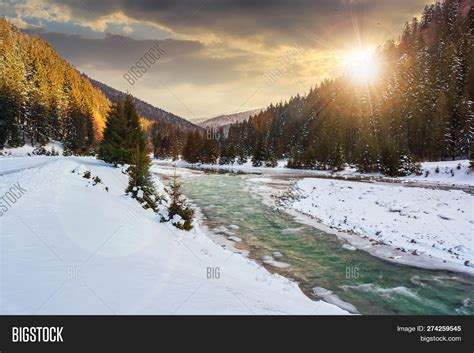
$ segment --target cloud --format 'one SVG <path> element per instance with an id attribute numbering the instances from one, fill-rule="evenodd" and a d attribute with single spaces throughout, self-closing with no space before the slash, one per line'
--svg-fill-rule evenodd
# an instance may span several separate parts
<path id="1" fill-rule="evenodd" d="M 26 22 L 26 21 L 19 17 L 12 17 L 6 16 L 6 19 L 12 23 L 17 27 L 23 30 L 29 30 L 42 31 L 43 27 L 40 25 L 35 24 Z"/>
<path id="2" fill-rule="evenodd" d="M 228 57 L 214 57 L 202 43 L 197 41 L 166 39 L 162 40 L 136 40 L 125 36 L 108 34 L 103 38 L 85 38 L 79 35 L 59 33 L 45 33 L 41 31 L 29 30 L 28 33 L 38 33 L 54 47 L 64 57 L 80 69 L 87 71 L 91 69 L 98 70 L 110 70 L 125 73 L 156 43 L 166 52 L 150 70 L 149 74 L 153 76 L 159 76 L 160 80 L 177 84 L 207 85 L 227 82 L 239 79 L 239 65 L 252 59 L 241 54 Z"/>
<path id="3" fill-rule="evenodd" d="M 304 31 L 323 37 L 329 34 L 333 36 L 346 35 L 354 30 L 353 17 L 357 19 L 361 34 L 375 26 L 377 22 L 382 23 L 389 31 L 393 31 L 405 20 L 421 10 L 426 0 L 401 0 L 397 1 L 365 0 L 354 1 L 340 0 L 262 0 L 258 1 L 248 0 L 164 0 L 160 1 L 144 0 L 109 0 L 103 1 L 89 0 L 64 2 L 57 0 L 49 0 L 50 5 L 65 6 L 80 21 L 103 28 L 104 19 L 115 14 L 126 14 L 126 17 L 135 21 L 144 21 L 161 26 L 177 34 L 189 36 L 212 33 L 226 37 L 251 38 L 262 41 L 269 46 L 278 45 L 282 42 L 294 41 L 296 36 L 303 44 L 312 42 L 304 39 Z M 337 32 L 330 28 L 337 24 Z"/>
<path id="4" fill-rule="evenodd" d="M 80 35 L 60 33 L 39 33 L 43 38 L 49 42 L 65 57 L 74 61 L 76 65 L 81 65 L 85 63 L 93 63 L 97 65 L 123 69 L 128 67 L 134 63 L 157 42 L 165 49 L 168 60 L 186 56 L 197 53 L 203 49 L 202 44 L 196 41 L 180 41 L 172 39 L 158 40 L 136 40 L 125 36 L 106 33 L 104 38 L 86 38 Z"/>
<path id="5" fill-rule="evenodd" d="M 398 36 L 405 22 L 421 12 L 427 0 L 159 0 L 72 0 L 67 2 L 58 0 L 8 0 L 0 3 L 0 10 L 29 31 L 38 32 L 57 49 L 59 53 L 81 70 L 121 90 L 128 90 L 153 103 L 189 118 L 208 116 L 240 109 L 258 108 L 306 91 L 323 79 L 337 76 L 342 70 L 340 59 L 344 53 L 358 46 L 379 45 L 389 38 Z M 140 81 L 131 88 L 122 76 L 157 40 L 166 52 Z M 296 45 L 303 50 L 302 56 L 288 66 L 272 85 L 266 85 L 263 77 L 287 51 Z"/>

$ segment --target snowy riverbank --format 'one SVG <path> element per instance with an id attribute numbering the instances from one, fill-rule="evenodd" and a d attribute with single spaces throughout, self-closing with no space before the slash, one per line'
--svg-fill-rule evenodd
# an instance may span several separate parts
<path id="1" fill-rule="evenodd" d="M 355 168 L 347 167 L 342 171 L 337 172 L 329 171 L 293 169 L 286 168 L 287 160 L 279 160 L 276 168 L 264 167 L 253 167 L 250 161 L 240 165 L 236 163 L 231 165 L 207 164 L 190 164 L 182 160 L 174 162 L 170 160 L 155 160 L 155 163 L 160 164 L 169 165 L 173 164 L 178 167 L 187 168 L 197 168 L 201 169 L 263 174 L 273 174 L 278 175 L 287 174 L 314 177 L 323 177 L 339 179 L 370 180 L 407 184 L 413 185 L 418 183 L 422 186 L 440 186 L 445 187 L 474 188 L 474 171 L 470 171 L 470 165 L 469 160 L 426 162 L 421 163 L 421 170 L 419 175 L 413 175 L 395 178 L 385 176 L 379 173 L 367 173 L 365 174 L 357 172 Z"/>
<path id="2" fill-rule="evenodd" d="M 291 187 L 287 180 L 282 188 L 282 180 L 263 178 L 251 178 L 250 182 L 268 204 L 276 203 L 299 221 L 334 234 L 347 241 L 352 245 L 345 248 L 349 251 L 357 248 L 367 251 L 371 254 L 394 262 L 426 268 L 453 270 L 474 275 L 473 218 L 473 196 L 460 190 L 436 190 L 418 187 L 404 187 L 398 184 L 371 183 L 315 178 L 304 178 L 299 180 Z"/>
<path id="3" fill-rule="evenodd" d="M 0 219 L 2 255 L 1 259 L 2 295 L 0 314 L 296 314 L 307 315 L 348 313 L 334 305 L 321 301 L 315 302 L 305 296 L 296 283 L 278 275 L 271 274 L 263 267 L 241 255 L 225 250 L 205 235 L 197 223 L 192 232 L 179 231 L 168 223 L 161 223 L 153 212 L 142 209 L 136 202 L 124 194 L 128 177 L 121 171 L 93 158 L 61 157 L 0 157 L 0 194 L 4 195 L 17 182 L 27 191 L 10 206 Z M 87 170 L 102 181 L 97 183 L 83 177 Z M 161 181 L 157 179 L 158 189 L 162 189 Z"/>
<path id="4" fill-rule="evenodd" d="M 467 192 L 474 187 L 474 174 L 469 169 L 469 161 L 427 162 L 422 165 L 424 172 L 423 176 L 413 176 L 402 178 L 387 178 L 368 174 L 359 176 L 363 182 L 357 181 L 357 173 L 347 170 L 337 173 L 315 171 L 293 170 L 284 168 L 284 161 L 280 161 L 278 168 L 254 168 L 247 164 L 239 166 L 193 165 L 204 170 L 215 170 L 250 173 L 257 173 L 262 176 L 248 179 L 256 195 L 260 195 L 268 205 L 274 206 L 275 202 L 299 221 L 333 234 L 349 242 L 347 249 L 362 249 L 378 257 L 397 263 L 431 269 L 439 269 L 474 274 L 473 225 L 474 227 L 473 196 Z M 186 162 L 180 161 L 173 164 L 181 167 L 191 167 Z M 156 164 L 170 165 L 171 161 L 155 161 Z"/>

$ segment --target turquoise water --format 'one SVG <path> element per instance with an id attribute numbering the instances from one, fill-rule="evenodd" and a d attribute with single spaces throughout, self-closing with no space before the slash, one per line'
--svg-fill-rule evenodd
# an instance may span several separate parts
<path id="1" fill-rule="evenodd" d="M 277 251 L 285 256 L 280 260 L 291 265 L 290 269 L 276 270 L 280 273 L 299 282 L 301 288 L 309 297 L 313 298 L 313 287 L 321 287 L 331 290 L 341 299 L 352 304 L 363 314 L 427 314 L 474 315 L 474 277 L 445 271 L 424 270 L 390 263 L 374 257 L 363 251 L 349 251 L 341 247 L 343 243 L 335 236 L 297 222 L 287 215 L 274 210 L 266 206 L 257 198 L 252 196 L 247 188 L 246 175 L 205 173 L 198 175 L 186 176 L 182 178 L 183 192 L 197 204 L 207 218 L 206 223 L 211 229 L 234 224 L 240 228 L 232 231 L 243 241 L 241 246 L 250 250 L 250 257 L 257 259 Z M 271 271 L 277 271 L 271 267 L 266 267 Z"/>

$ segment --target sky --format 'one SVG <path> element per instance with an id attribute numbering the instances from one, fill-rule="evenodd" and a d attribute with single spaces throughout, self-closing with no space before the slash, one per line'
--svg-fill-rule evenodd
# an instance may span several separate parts
<path id="1" fill-rule="evenodd" d="M 189 120 L 198 121 L 219 115 L 266 107 L 271 103 L 278 103 L 298 94 L 302 95 L 324 79 L 336 77 L 344 71 L 347 55 L 355 50 L 373 50 L 390 38 L 397 39 L 406 22 L 419 15 L 430 0 L 164 0 L 72 0 L 68 1 L 46 0 L 1 0 L 0 14 L 28 33 L 38 33 L 80 71 L 95 79 Z M 144 65 L 146 72 L 139 78 L 133 81 L 123 76 L 148 52 L 156 54 Z M 160 49 L 160 53 L 150 51 L 156 44 Z"/>

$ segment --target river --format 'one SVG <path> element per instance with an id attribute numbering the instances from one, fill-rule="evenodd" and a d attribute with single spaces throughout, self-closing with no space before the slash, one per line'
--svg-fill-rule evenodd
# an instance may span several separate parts
<path id="1" fill-rule="evenodd" d="M 392 263 L 372 256 L 361 250 L 352 251 L 342 248 L 343 242 L 333 235 L 297 222 L 290 216 L 265 205 L 260 198 L 255 195 L 248 186 L 253 175 L 229 173 L 187 172 L 182 174 L 181 180 L 184 194 L 198 206 L 205 217 L 203 221 L 211 230 L 236 225 L 230 230 L 243 240 L 236 246 L 249 251 L 249 256 L 258 261 L 263 256 L 268 256 L 275 252 L 280 252 L 283 256 L 280 261 L 290 264 L 290 268 L 278 269 L 266 264 L 268 271 L 279 273 L 298 282 L 304 293 L 314 300 L 313 288 L 320 287 L 330 290 L 342 300 L 355 306 L 361 314 L 391 314 L 474 315 L 474 278 L 466 275 L 444 271 L 420 269 Z"/>

